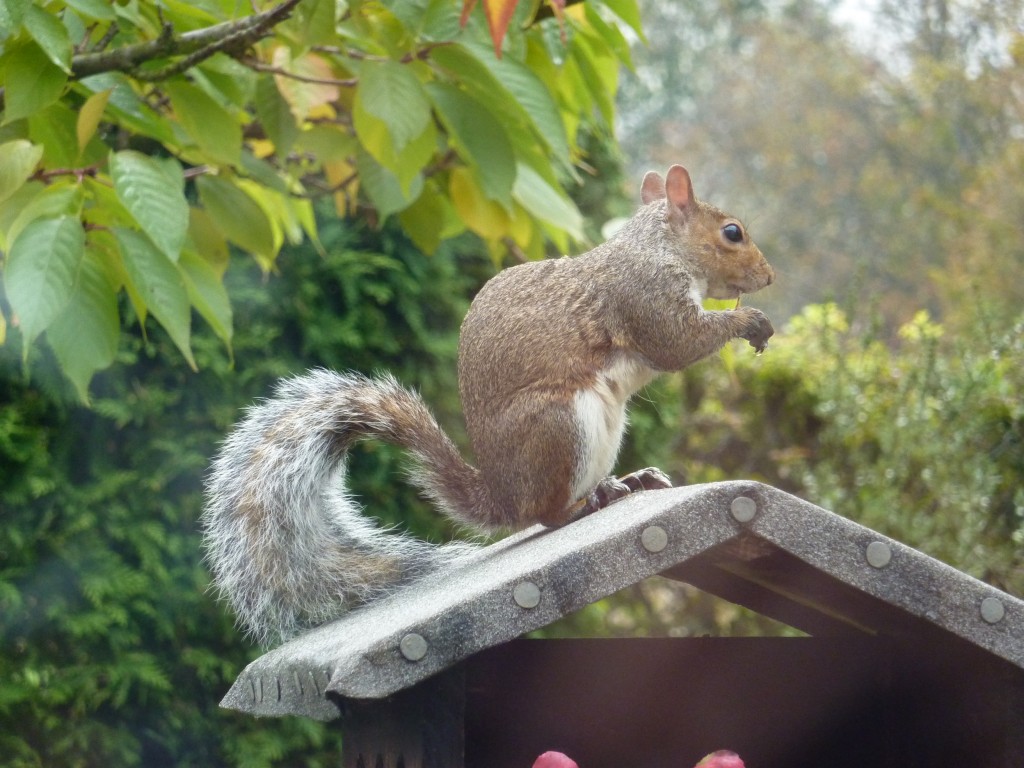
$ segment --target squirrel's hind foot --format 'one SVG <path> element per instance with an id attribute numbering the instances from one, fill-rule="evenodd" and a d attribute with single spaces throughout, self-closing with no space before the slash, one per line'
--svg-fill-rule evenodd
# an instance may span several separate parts
<path id="1" fill-rule="evenodd" d="M 604 478 L 578 505 L 578 510 L 569 519 L 578 519 L 610 505 L 624 497 L 637 491 L 662 489 L 672 487 L 671 479 L 661 469 L 650 467 L 630 473 L 619 478 L 612 476 Z"/>
<path id="2" fill-rule="evenodd" d="M 655 467 L 648 467 L 623 476 L 617 479 L 629 488 L 631 493 L 642 490 L 651 490 L 664 489 L 673 487 L 672 481 L 666 473 Z"/>

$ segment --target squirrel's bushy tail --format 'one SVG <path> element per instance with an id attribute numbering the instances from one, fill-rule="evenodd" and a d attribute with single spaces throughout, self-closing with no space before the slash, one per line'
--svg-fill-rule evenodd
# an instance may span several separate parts
<path id="1" fill-rule="evenodd" d="M 353 441 L 373 436 L 409 449 L 416 461 L 412 479 L 451 517 L 471 525 L 489 518 L 490 500 L 474 468 L 467 464 L 418 396 L 387 375 L 377 378 L 319 370 L 280 383 L 272 399 L 254 406 L 226 440 L 209 476 L 203 520 L 207 557 L 217 590 L 231 604 L 241 625 L 262 646 L 335 617 L 353 605 L 374 599 L 401 584 L 472 553 L 476 547 L 462 542 L 438 546 L 401 534 L 385 531 L 364 516 L 345 488 L 346 453 Z"/>

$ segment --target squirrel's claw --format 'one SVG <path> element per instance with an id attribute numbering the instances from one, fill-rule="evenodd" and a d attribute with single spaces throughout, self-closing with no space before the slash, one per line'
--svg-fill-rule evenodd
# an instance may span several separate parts
<path id="1" fill-rule="evenodd" d="M 749 324 L 741 335 L 754 349 L 756 354 L 762 354 L 767 347 L 769 339 L 774 335 L 774 329 L 770 321 L 764 313 L 756 309 L 744 307 L 740 311 L 746 311 L 750 317 Z"/>
<path id="2" fill-rule="evenodd" d="M 666 473 L 655 467 L 648 467 L 620 477 L 619 481 L 626 485 L 633 492 L 644 490 L 653 490 L 669 488 L 673 487 L 672 481 Z"/>
<path id="3" fill-rule="evenodd" d="M 585 497 L 579 510 L 572 518 L 577 519 L 590 514 L 608 506 L 632 492 L 630 487 L 613 476 L 609 476 L 600 481 Z"/>
<path id="4" fill-rule="evenodd" d="M 631 493 L 643 490 L 651 490 L 668 488 L 672 487 L 671 479 L 659 469 L 654 467 L 649 467 L 626 475 L 620 478 L 609 476 L 600 481 L 581 503 L 578 511 L 573 515 L 572 519 L 577 519 L 590 514 L 608 506 Z"/>

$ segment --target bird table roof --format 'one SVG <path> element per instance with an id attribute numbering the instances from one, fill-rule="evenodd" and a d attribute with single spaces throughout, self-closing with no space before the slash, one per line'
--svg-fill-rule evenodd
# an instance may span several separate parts
<path id="1" fill-rule="evenodd" d="M 340 712 L 332 697 L 381 698 L 404 689 L 483 650 L 539 628 L 623 588 L 656 574 L 687 582 L 814 635 L 866 634 L 957 645 L 1024 669 L 1024 602 L 896 541 L 775 488 L 754 482 L 733 481 L 638 493 L 560 529 L 530 528 L 482 549 L 474 559 L 421 580 L 387 597 L 313 630 L 261 656 L 243 671 L 220 705 L 256 715 L 297 714 L 323 720 L 336 718 Z"/>

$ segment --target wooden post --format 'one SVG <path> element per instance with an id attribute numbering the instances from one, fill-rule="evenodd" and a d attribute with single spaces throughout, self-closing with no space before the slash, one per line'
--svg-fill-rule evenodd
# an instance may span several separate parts
<path id="1" fill-rule="evenodd" d="M 343 737 L 343 768 L 464 768 L 464 731 L 465 685 L 463 668 L 459 666 L 385 699 L 377 700 L 361 700 L 347 699 L 341 702 Z"/>

